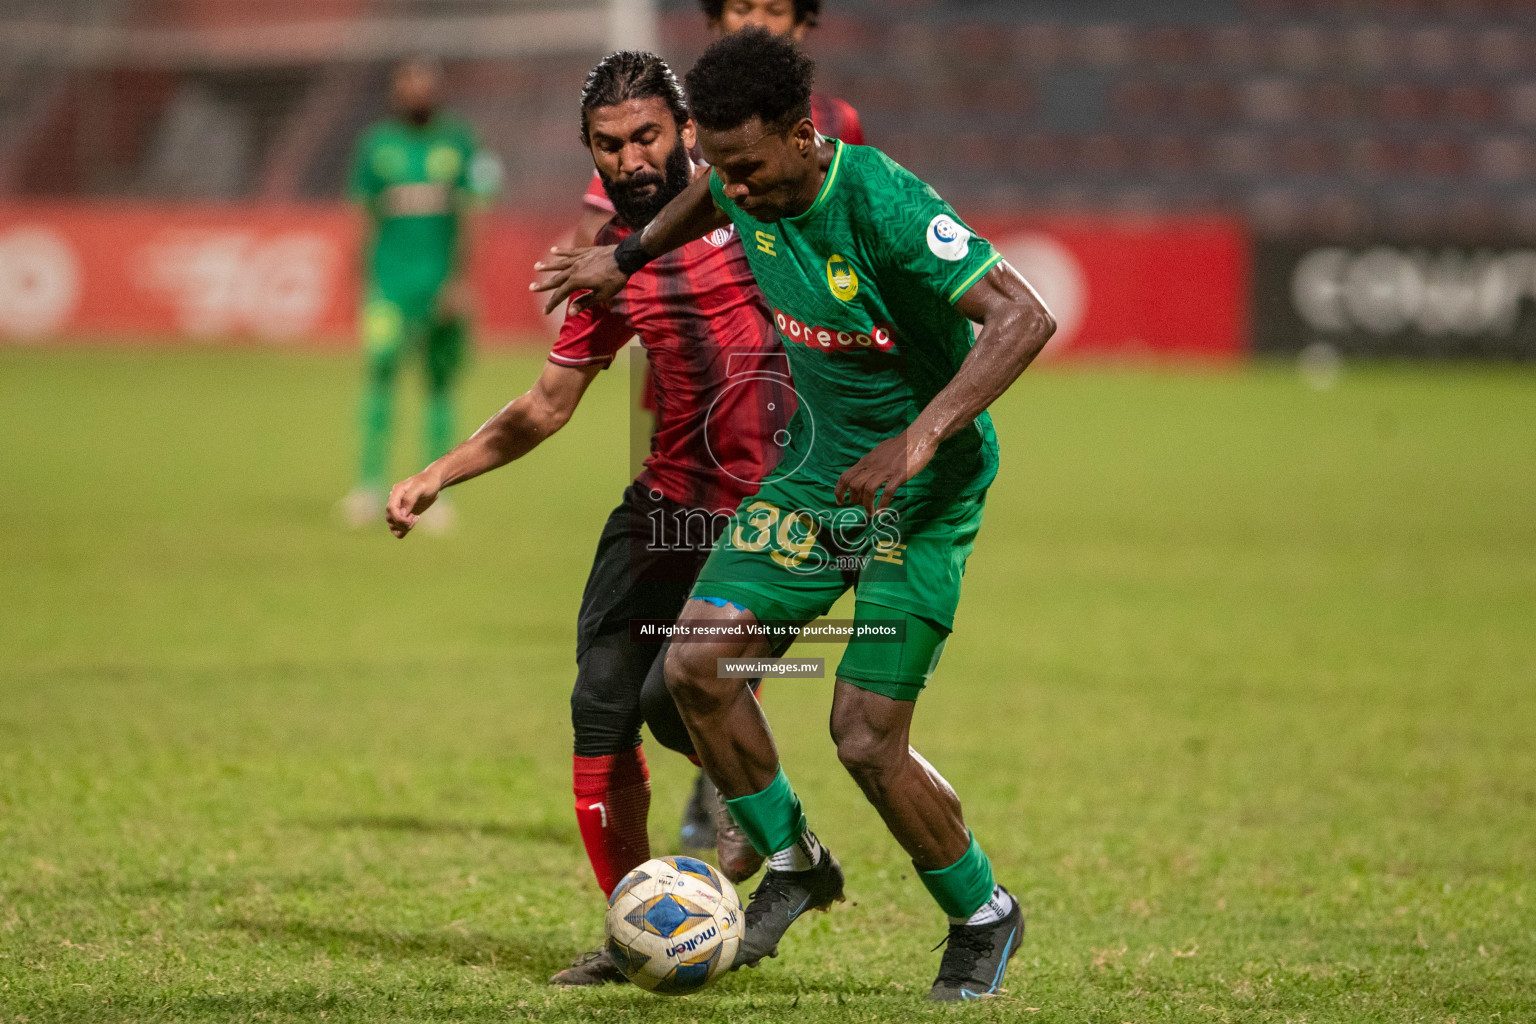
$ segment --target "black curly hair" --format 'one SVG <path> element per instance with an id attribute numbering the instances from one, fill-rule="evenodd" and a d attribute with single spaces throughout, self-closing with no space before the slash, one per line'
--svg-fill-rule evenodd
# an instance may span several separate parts
<path id="1" fill-rule="evenodd" d="M 794 15 L 796 24 L 803 24 L 814 28 L 818 22 L 821 11 L 821 0 L 794 0 Z M 712 22 L 719 21 L 722 17 L 726 0 L 701 0 L 700 6 L 708 19 Z"/>
<path id="2" fill-rule="evenodd" d="M 581 136 L 583 145 L 590 145 L 589 115 L 592 110 L 602 107 L 613 106 L 635 99 L 659 98 L 665 101 L 678 124 L 682 125 L 690 116 L 681 85 L 669 66 L 655 54 L 638 51 L 619 51 L 608 56 L 590 72 L 583 87 L 581 101 Z"/>
<path id="3" fill-rule="evenodd" d="M 811 94 L 815 71 L 814 62 L 793 42 L 761 28 L 750 28 L 718 39 L 710 45 L 685 77 L 689 106 L 698 125 L 713 131 L 729 131 L 755 118 L 781 134 L 811 114 Z"/>

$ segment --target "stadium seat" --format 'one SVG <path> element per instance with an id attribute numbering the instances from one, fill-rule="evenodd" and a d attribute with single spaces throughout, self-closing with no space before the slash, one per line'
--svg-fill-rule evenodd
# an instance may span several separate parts
<path id="1" fill-rule="evenodd" d="M 1536 128 L 1536 53 L 1525 18 L 1536 16 L 1536 0 L 1246 0 L 1226 10 L 1218 4 L 1160 6 L 1110 0 L 1030 21 L 1015 17 L 1014 5 L 968 0 L 836 0 L 807 44 L 819 67 L 819 89 L 845 98 L 860 111 L 869 140 L 944 187 L 957 206 L 977 201 L 1176 208 L 1224 203 L 1269 225 L 1310 223 L 1305 208 L 1335 176 L 1370 187 L 1338 188 L 1324 222 L 1391 223 L 1400 210 L 1422 225 L 1450 207 L 1424 197 L 1454 181 L 1471 208 L 1501 210 L 1512 224 L 1535 168 L 1530 131 Z M 191 66 L 115 78 L 125 96 L 113 105 L 125 135 L 158 140 L 147 146 L 56 144 L 60 132 L 74 133 L 86 75 L 78 69 L 18 64 L 0 68 L 0 194 L 106 194 L 129 187 L 147 197 L 197 193 L 266 199 L 335 197 L 343 189 L 349 137 L 380 112 L 383 60 L 348 65 L 363 89 L 341 88 L 343 78 L 319 66 L 253 73 L 231 109 L 197 173 L 220 180 L 193 185 L 167 173 L 177 124 L 225 102 L 214 78 Z M 563 206 L 588 174 L 586 157 L 572 142 L 570 108 L 594 54 L 572 52 L 533 57 L 449 61 L 450 97 L 502 157 L 518 202 Z M 90 0 L 132 24 L 175 25 L 178 18 L 249 18 L 257 11 L 348 17 L 373 9 L 359 0 L 246 0 L 234 14 L 210 0 L 164 6 Z M 684 68 L 712 39 L 693 2 L 664 3 L 659 29 L 669 58 Z M 464 0 L 420 0 L 421 10 L 460 10 Z M 64 8 L 85 10 L 85 0 L 57 0 Z"/>

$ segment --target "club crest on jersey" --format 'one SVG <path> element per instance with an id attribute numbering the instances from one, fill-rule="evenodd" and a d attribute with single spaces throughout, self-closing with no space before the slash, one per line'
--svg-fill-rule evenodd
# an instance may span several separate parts
<path id="1" fill-rule="evenodd" d="M 859 279 L 852 265 L 840 254 L 832 254 L 827 263 L 826 270 L 829 287 L 833 295 L 842 302 L 852 301 L 858 295 Z"/>
<path id="2" fill-rule="evenodd" d="M 433 147 L 426 156 L 425 167 L 428 177 L 435 182 L 446 182 L 455 179 L 459 174 L 463 166 L 463 155 L 452 146 L 439 145 Z"/>
<path id="3" fill-rule="evenodd" d="M 952 262 L 962 260 L 968 253 L 971 233 L 954 219 L 946 214 L 940 214 L 931 221 L 927 230 L 927 242 L 930 249 L 938 258 Z"/>
<path id="4" fill-rule="evenodd" d="M 719 228 L 714 231 L 704 238 L 712 247 L 722 248 L 729 243 L 735 232 L 735 225 Z"/>
<path id="5" fill-rule="evenodd" d="M 775 309 L 775 323 L 780 333 L 786 340 L 812 349 L 829 352 L 869 349 L 884 352 L 893 352 L 895 347 L 892 327 L 888 325 L 877 325 L 869 332 L 854 332 L 810 325 Z"/>

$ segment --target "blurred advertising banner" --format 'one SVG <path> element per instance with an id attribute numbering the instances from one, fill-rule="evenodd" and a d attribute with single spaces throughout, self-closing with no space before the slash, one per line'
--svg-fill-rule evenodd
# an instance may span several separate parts
<path id="1" fill-rule="evenodd" d="M 362 221 L 351 208 L 339 204 L 300 208 L 84 205 L 0 207 L 0 338 L 24 344 L 66 338 L 133 344 L 252 341 L 280 345 L 352 345 L 357 308 Z M 542 331 L 543 321 L 536 298 L 527 291 L 532 264 L 558 239 L 564 223 L 496 215 L 483 226 L 476 261 L 475 280 L 481 323 L 492 337 Z"/>
<path id="2" fill-rule="evenodd" d="M 350 281 L 356 227 L 353 216 L 343 208 L 289 209 L 196 207 L 128 207 L 112 206 L 0 207 L 0 337 L 26 341 L 60 336 L 147 343 L 176 339 L 252 338 L 293 343 L 348 333 L 354 315 Z"/>
<path id="3" fill-rule="evenodd" d="M 1251 242 L 1245 229 L 1235 219 L 1198 217 L 1009 219 L 973 218 L 972 226 L 992 240 L 1004 257 L 1034 285 L 1057 319 L 1059 328 L 1044 353 L 1051 357 L 1118 358 L 1233 359 L 1248 350 Z"/>
<path id="4" fill-rule="evenodd" d="M 193 341 L 345 346 L 353 343 L 362 219 L 342 204 L 307 207 L 137 206 L 117 205 L 0 206 L 0 338 L 27 344 L 62 338 L 133 344 Z M 1239 224 L 1227 220 L 1187 218 L 1121 220 L 982 217 L 973 222 L 1040 291 L 1057 316 L 1060 328 L 1047 350 L 1048 356 L 1230 359 L 1247 351 L 1250 243 Z M 499 212 L 488 215 L 479 230 L 474 276 L 481 334 L 488 343 L 543 343 L 559 322 L 540 312 L 541 298 L 528 292 L 534 261 L 567 237 L 574 211 L 555 216 Z"/>
<path id="5" fill-rule="evenodd" d="M 1348 245 L 1260 239 L 1255 246 L 1255 349 L 1261 353 L 1294 353 L 1313 344 L 1327 344 L 1347 355 L 1536 359 L 1536 247 L 1515 245 L 1443 246 L 1390 242 Z"/>

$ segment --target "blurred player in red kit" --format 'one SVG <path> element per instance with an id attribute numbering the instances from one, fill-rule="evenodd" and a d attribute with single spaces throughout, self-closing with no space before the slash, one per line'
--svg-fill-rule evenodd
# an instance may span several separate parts
<path id="1" fill-rule="evenodd" d="M 701 7 L 711 29 L 721 37 L 749 27 L 758 27 L 801 42 L 816 25 L 822 11 L 822 0 L 701 0 Z M 717 795 L 701 771 L 684 812 L 681 840 L 685 847 L 708 848 L 716 844 Z M 853 145 L 866 144 L 858 112 L 847 101 L 821 93 L 812 93 L 812 119 L 820 134 Z M 583 198 L 583 211 L 574 235 L 576 247 L 592 246 L 598 231 L 613 216 L 614 207 L 596 171 Z M 648 375 L 642 390 L 642 407 L 655 412 L 652 385 Z"/>
<path id="2" fill-rule="evenodd" d="M 738 503 L 771 476 L 786 443 L 795 403 L 784 352 L 735 230 L 722 228 L 649 265 L 614 303 L 568 315 L 538 381 L 467 439 L 417 475 L 394 486 L 385 513 L 392 532 L 403 538 L 446 488 L 499 467 L 530 452 L 568 421 L 591 382 L 638 333 L 654 376 L 657 422 L 644 468 L 606 522 L 582 599 L 577 631 L 577 679 L 572 693 L 573 785 L 581 836 L 598 882 L 606 896 L 628 872 L 648 859 L 649 773 L 641 747 L 642 720 L 661 743 L 693 758 L 693 744 L 663 681 L 662 641 L 638 642 L 631 635 L 631 620 L 676 620 L 703 562 Z M 582 96 L 582 133 L 616 213 L 597 234 L 603 244 L 614 244 L 643 227 L 704 168 L 690 156 L 695 138 L 679 82 L 659 56 L 622 51 L 607 58 L 589 75 Z M 721 869 L 736 882 L 756 873 L 763 861 L 731 819 L 717 829 Z M 588 985 L 626 981 L 606 952 L 587 953 L 550 980 L 556 985 Z"/>

